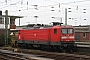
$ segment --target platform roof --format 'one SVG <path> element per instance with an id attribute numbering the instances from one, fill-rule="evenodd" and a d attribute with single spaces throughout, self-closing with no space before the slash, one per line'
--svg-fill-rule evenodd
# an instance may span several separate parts
<path id="1" fill-rule="evenodd" d="M 16 18 L 14 19 L 19 18 L 23 18 L 25 16 L 20 16 L 8 15 L 8 17 L 12 18 Z M 7 15 L 2 15 L 2 17 L 5 17 Z"/>

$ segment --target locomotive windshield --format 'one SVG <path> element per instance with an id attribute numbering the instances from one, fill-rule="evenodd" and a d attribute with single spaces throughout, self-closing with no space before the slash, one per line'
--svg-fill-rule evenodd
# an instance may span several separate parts
<path id="1" fill-rule="evenodd" d="M 74 32 L 74 30 L 70 28 L 64 28 L 61 30 L 63 34 L 73 34 Z"/>

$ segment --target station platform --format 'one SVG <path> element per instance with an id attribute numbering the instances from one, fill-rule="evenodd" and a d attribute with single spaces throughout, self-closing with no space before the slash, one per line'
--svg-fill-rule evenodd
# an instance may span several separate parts
<path id="1" fill-rule="evenodd" d="M 90 48 L 90 42 L 75 42 L 76 45 L 77 43 L 77 47 L 83 47 Z"/>

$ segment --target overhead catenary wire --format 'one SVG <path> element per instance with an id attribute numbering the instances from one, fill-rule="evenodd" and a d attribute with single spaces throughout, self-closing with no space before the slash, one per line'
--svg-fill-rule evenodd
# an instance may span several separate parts
<path id="1" fill-rule="evenodd" d="M 90 0 L 83 0 L 81 1 L 76 1 L 65 3 L 60 3 L 63 4 L 67 4 L 74 3 L 78 3 L 83 2 L 90 1 Z M 44 0 L 47 1 L 55 3 L 59 3 L 61 2 L 56 2 L 49 0 Z"/>
<path id="2" fill-rule="evenodd" d="M 38 8 L 41 8 L 41 7 L 51 7 L 51 6 L 56 6 L 56 5 L 59 5 L 59 9 L 61 6 L 60 6 L 61 4 L 64 4 L 64 3 L 57 3 L 57 4 L 47 5 L 47 6 L 39 6 Z M 20 12 L 22 10 L 34 9 L 34 8 L 29 8 L 29 7 L 27 7 L 28 9 L 25 8 L 24 9 L 20 9 Z M 9 5 L 15 5 L 23 1 L 18 1 L 19 2 L 13 3 Z M 19 11 L 19 10 L 15 10 L 15 11 L 10 11 L 11 12 Z M 74 3 L 74 2 L 70 2 L 70 3 Z M 27 5 L 28 5 L 28 2 Z M 89 0 L 90 1 L 90 0 Z M 80 1 L 79 2 L 80 2 Z M 60 4 L 60 5 L 59 4 Z M 7 7 L 7 6 L 6 7 Z M 4 7 L 5 8 L 5 7 Z M 43 12 L 43 11 L 42 12 Z"/>
<path id="3" fill-rule="evenodd" d="M 57 6 L 58 8 L 62 9 L 62 5 L 71 5 L 72 3 L 76 3 L 76 2 L 69 2 L 69 3 L 60 3 L 59 2 L 54 4 L 46 5 L 46 6 L 40 6 L 38 5 L 38 7 L 37 7 L 39 9 L 39 8 L 42 8 L 45 7 L 46 9 L 48 6 L 49 8 L 53 6 Z M 28 4 L 26 3 L 24 4 L 24 2 L 22 3 L 22 8 L 18 9 L 14 11 L 9 11 L 9 12 L 15 12 L 21 10 L 21 11 L 30 10 L 31 9 L 31 10 L 34 9 L 34 7 L 32 8 L 30 7 L 31 5 Z M 6 5 L 6 7 L 0 7 L 3 8 L 3 9 L 7 7 L 11 7 L 12 5 L 18 6 L 18 4 L 20 4 L 21 3 L 21 1 L 18 1 L 18 3 L 16 2 L 15 3 L 11 3 L 9 5 Z M 26 7 L 25 8 L 23 8 L 23 5 L 26 5 Z M 77 9 L 77 6 L 78 6 L 78 9 L 79 9 L 79 6 L 78 5 L 73 5 L 76 6 Z M 41 12 L 46 12 L 47 10 L 44 11 L 41 11 Z M 82 1 L 77 2 L 78 3 L 82 2 Z M 50 10 L 48 10 L 49 12 Z M 87 0 L 90 1 L 90 0 Z M 59 4 L 61 4 L 59 5 Z M 58 6 L 59 6 L 59 7 Z M 38 12 L 38 11 L 37 12 Z"/>
<path id="4" fill-rule="evenodd" d="M 84 0 L 82 1 L 77 1 L 65 3 L 60 3 L 60 5 L 66 5 L 72 3 L 76 3 L 81 2 L 90 1 L 90 0 Z M 44 6 L 39 6 L 41 7 L 45 7 L 58 5 L 59 3 L 60 2 L 54 2 L 57 3 L 57 4 Z M 19 1 L 15 3 L 9 4 L 12 5 L 14 5 L 21 2 L 21 4 L 23 4 L 23 0 L 21 1 Z M 52 2 L 54 1 L 46 0 Z M 9 5 L 7 6 L 6 7 L 9 7 Z M 4 7 L 2 7 L 2 8 L 6 8 Z M 28 3 L 27 2 L 27 4 L 28 4 Z"/>
<path id="5" fill-rule="evenodd" d="M 17 1 L 19 2 L 12 3 L 3 7 L 0 8 L 1 9 L 8 7 L 12 6 L 10 5 L 15 5 L 21 2 L 22 1 Z"/>
<path id="6" fill-rule="evenodd" d="M 61 3 L 52 5 L 42 6 L 37 7 L 39 8 L 44 7 L 48 7 L 52 6 L 59 5 L 59 9 L 60 7 L 60 5 Z M 27 7 L 27 10 L 26 8 L 18 10 L 14 10 L 17 11 L 28 10 L 29 9 L 33 9 L 35 8 L 31 8 Z M 10 11 L 13 12 L 15 11 Z M 28 3 L 26 4 L 28 5 Z M 78 7 L 78 6 L 77 5 L 77 7 Z M 43 11 L 42 10 L 42 12 L 43 12 Z"/>
<path id="7" fill-rule="evenodd" d="M 67 4 L 80 2 L 90 1 L 90 0 L 84 0 L 82 1 L 77 1 L 65 3 L 58 3 L 57 1 L 57 4 L 50 5 L 44 6 L 40 6 L 37 8 L 46 7 L 52 6 L 59 5 L 60 8 L 60 5 L 66 5 Z M 1 8 L 0 9 L 7 8 L 5 7 L 10 7 L 12 5 L 16 5 L 16 4 L 21 2 L 21 6 L 23 4 L 23 0 L 19 1 L 15 3 L 13 3 L 9 5 L 5 6 Z M 27 6 L 28 6 L 28 2 L 27 1 Z M 28 10 L 28 7 L 27 8 L 26 10 Z M 52 2 L 49 0 L 48 0 L 48 1 Z M 22 9 L 24 10 L 26 9 Z"/>

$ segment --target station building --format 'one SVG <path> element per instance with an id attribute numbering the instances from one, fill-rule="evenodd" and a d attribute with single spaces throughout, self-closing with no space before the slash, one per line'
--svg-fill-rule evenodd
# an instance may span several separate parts
<path id="1" fill-rule="evenodd" d="M 5 33 L 6 35 L 5 23 L 5 19 L 6 15 L 2 15 L 2 11 L 0 11 L 0 45 L 4 44 L 5 42 L 5 37 L 6 39 Z M 19 22 L 20 25 L 20 18 L 23 18 L 23 16 L 18 16 L 8 15 L 8 27 L 7 25 L 8 36 L 10 36 L 11 32 L 11 30 L 16 30 L 15 20 L 18 18 Z M 15 36 L 15 38 L 16 38 L 16 37 Z M 13 38 L 12 37 L 12 39 L 13 39 Z"/>
<path id="2" fill-rule="evenodd" d="M 16 29 L 15 21 L 18 17 L 19 21 L 19 25 L 20 23 L 20 18 L 23 18 L 23 16 L 16 16 L 8 15 L 9 21 L 8 26 L 8 30 L 12 30 Z M 0 35 L 4 33 L 5 31 L 5 15 L 2 15 L 1 19 L 0 17 Z"/>
<path id="3" fill-rule="evenodd" d="M 79 25 L 81 26 L 74 26 L 75 30 L 75 40 L 78 41 L 87 41 L 85 42 L 90 41 L 90 25 L 81 25 L 83 26 Z"/>

